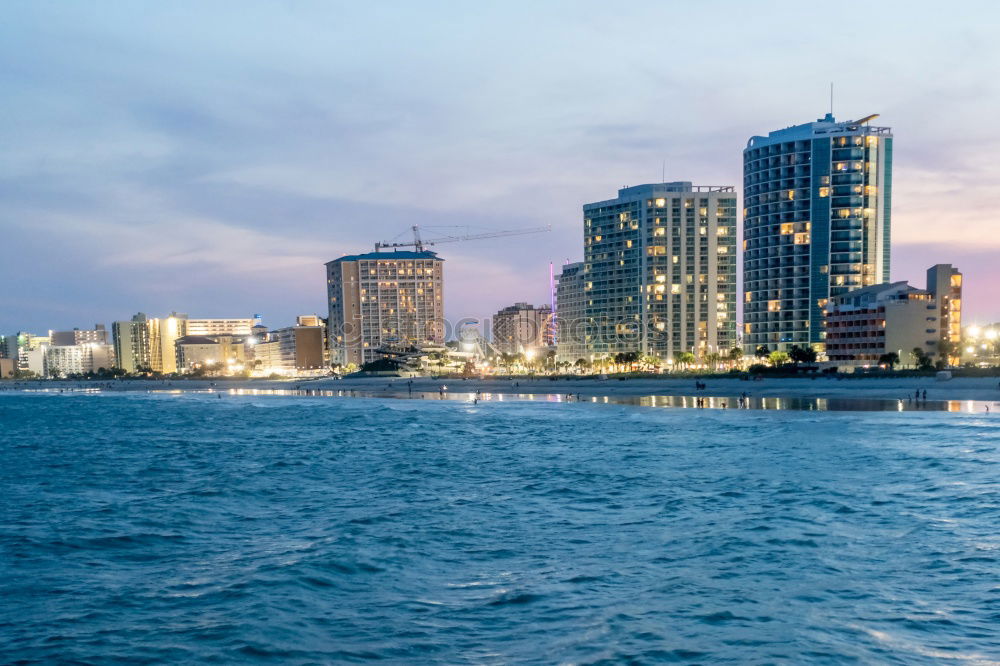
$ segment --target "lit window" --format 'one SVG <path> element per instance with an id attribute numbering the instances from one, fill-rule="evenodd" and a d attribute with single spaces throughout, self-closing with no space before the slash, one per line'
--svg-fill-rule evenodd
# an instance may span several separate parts
<path id="1" fill-rule="evenodd" d="M 769 300 L 768 303 L 768 312 L 776 312 L 781 310 L 781 305 L 779 300 Z"/>
<path id="2" fill-rule="evenodd" d="M 661 208 L 665 206 L 666 202 L 665 198 L 656 198 L 655 203 L 656 207 Z"/>
<path id="3" fill-rule="evenodd" d="M 819 197 L 828 197 L 829 195 L 829 187 L 819 187 L 818 194 Z"/>

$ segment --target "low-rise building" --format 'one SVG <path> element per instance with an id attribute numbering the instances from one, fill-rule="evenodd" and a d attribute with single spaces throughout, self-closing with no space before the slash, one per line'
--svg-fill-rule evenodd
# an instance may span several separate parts
<path id="1" fill-rule="evenodd" d="M 266 341 L 257 343 L 254 348 L 254 364 L 256 373 L 266 375 L 275 374 L 290 375 L 313 374 L 325 372 L 327 365 L 324 354 L 325 340 L 325 328 L 321 325 L 297 325 L 297 326 L 278 329 L 270 333 Z M 312 321 L 308 318 L 300 317 L 298 321 Z"/>
<path id="2" fill-rule="evenodd" d="M 14 377 L 17 370 L 17 365 L 15 360 L 10 358 L 0 358 L 0 379 L 9 379 Z"/>
<path id="3" fill-rule="evenodd" d="M 244 369 L 247 357 L 247 339 L 243 336 L 218 335 L 214 336 L 199 336 L 187 335 L 177 339 L 175 343 L 176 365 L 178 372 L 189 373 L 199 369 L 225 375 L 239 372 Z"/>
<path id="4" fill-rule="evenodd" d="M 901 365 L 916 365 L 916 350 L 935 362 L 943 358 L 950 362 L 957 352 L 961 334 L 961 273 L 948 264 L 939 264 L 928 270 L 928 289 L 916 289 L 904 281 L 875 285 L 848 292 L 831 298 L 826 313 L 826 353 L 829 361 L 843 365 L 858 366 L 878 364 L 884 354 L 897 353 Z"/>

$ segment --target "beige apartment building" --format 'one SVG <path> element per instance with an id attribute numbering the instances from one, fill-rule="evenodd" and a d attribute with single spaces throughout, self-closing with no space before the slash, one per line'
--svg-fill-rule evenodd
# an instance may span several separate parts
<path id="1" fill-rule="evenodd" d="M 431 251 L 394 251 L 345 256 L 326 263 L 329 316 L 327 333 L 331 364 L 362 364 L 381 357 L 377 350 L 386 347 L 406 347 L 427 342 L 438 344 L 444 343 L 443 260 Z"/>
<path id="2" fill-rule="evenodd" d="M 325 331 L 323 325 L 297 325 L 297 326 L 278 329 L 269 333 L 265 341 L 257 343 L 254 348 L 254 357 L 255 371 L 261 374 L 268 375 L 275 373 L 285 375 L 314 374 L 327 368 L 324 352 L 325 340 Z M 318 318 L 300 317 L 299 321 L 318 321 Z"/>
<path id="3" fill-rule="evenodd" d="M 534 306 L 523 301 L 502 309 L 495 314 L 492 325 L 493 345 L 501 352 L 511 354 L 533 352 L 554 345 L 554 335 L 551 306 Z"/>
<path id="4" fill-rule="evenodd" d="M 927 289 L 914 288 L 904 281 L 875 285 L 855 290 L 832 298 L 826 312 L 826 353 L 829 361 L 848 366 L 876 365 L 883 354 L 896 353 L 902 365 L 914 365 L 913 350 L 919 349 L 935 362 L 947 352 L 949 362 L 957 358 L 961 336 L 961 304 L 962 274 L 949 264 L 938 264 L 927 271 Z"/>

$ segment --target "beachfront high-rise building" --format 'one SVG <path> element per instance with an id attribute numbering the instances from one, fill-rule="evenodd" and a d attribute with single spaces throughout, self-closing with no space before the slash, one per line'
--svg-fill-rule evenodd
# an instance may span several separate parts
<path id="1" fill-rule="evenodd" d="M 637 352 L 670 359 L 686 351 L 701 357 L 711 353 L 724 353 L 736 344 L 736 254 L 737 200 L 734 186 L 695 186 L 690 182 L 670 182 L 622 188 L 615 199 L 584 205 L 584 262 L 583 275 L 587 324 L 585 342 L 589 356 L 595 357 L 622 352 Z"/>
<path id="2" fill-rule="evenodd" d="M 188 318 L 186 322 L 186 335 L 193 336 L 247 336 L 252 334 L 252 329 L 256 322 L 254 318 L 228 318 L 196 319 Z"/>
<path id="3" fill-rule="evenodd" d="M 552 323 L 552 312 L 550 306 L 534 306 L 525 302 L 520 302 L 502 309 L 494 316 L 492 324 L 492 337 L 494 346 L 501 352 L 510 354 L 523 353 L 534 353 L 541 349 L 551 346 L 554 342 Z"/>
<path id="4" fill-rule="evenodd" d="M 96 324 L 94 329 L 89 330 L 76 328 L 70 331 L 49 331 L 50 344 L 53 346 L 72 346 L 92 343 L 103 345 L 109 344 L 108 332 L 103 324 Z"/>
<path id="5" fill-rule="evenodd" d="M 425 342 L 444 344 L 443 278 L 443 260 L 431 251 L 394 251 L 345 256 L 326 263 L 329 315 L 327 336 L 331 363 L 340 365 L 359 364 L 379 359 L 378 349 L 384 347 L 407 347 Z"/>
<path id="6" fill-rule="evenodd" d="M 151 369 L 150 327 L 148 317 L 143 313 L 137 313 L 128 321 L 116 321 L 112 323 L 112 336 L 117 367 L 129 374 Z"/>
<path id="7" fill-rule="evenodd" d="M 824 350 L 824 310 L 831 298 L 862 287 L 889 282 L 892 137 L 890 128 L 869 125 L 874 115 L 856 121 L 838 122 L 828 113 L 823 119 L 752 137 L 744 151 L 744 348 L 748 354 L 762 346 L 772 350 L 786 350 L 794 345 Z"/>
<path id="8" fill-rule="evenodd" d="M 585 338 L 587 321 L 586 317 L 583 262 L 566 263 L 557 277 L 555 325 L 557 357 L 559 361 L 573 363 L 588 356 Z"/>
<path id="9" fill-rule="evenodd" d="M 178 372 L 177 362 L 176 341 L 187 334 L 186 327 L 188 315 L 175 312 L 165 318 L 155 318 L 148 321 L 149 328 L 150 366 L 153 371 L 166 374 Z"/>

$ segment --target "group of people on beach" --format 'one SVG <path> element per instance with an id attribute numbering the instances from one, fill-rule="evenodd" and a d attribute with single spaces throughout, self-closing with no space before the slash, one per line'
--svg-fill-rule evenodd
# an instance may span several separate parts
<path id="1" fill-rule="evenodd" d="M 749 408 L 750 395 L 743 391 L 737 399 L 738 408 L 742 409 Z M 696 407 L 703 408 L 708 406 L 708 398 L 702 397 L 696 397 Z M 729 404 L 727 400 L 719 400 L 719 406 L 724 409 L 728 408 Z"/>

